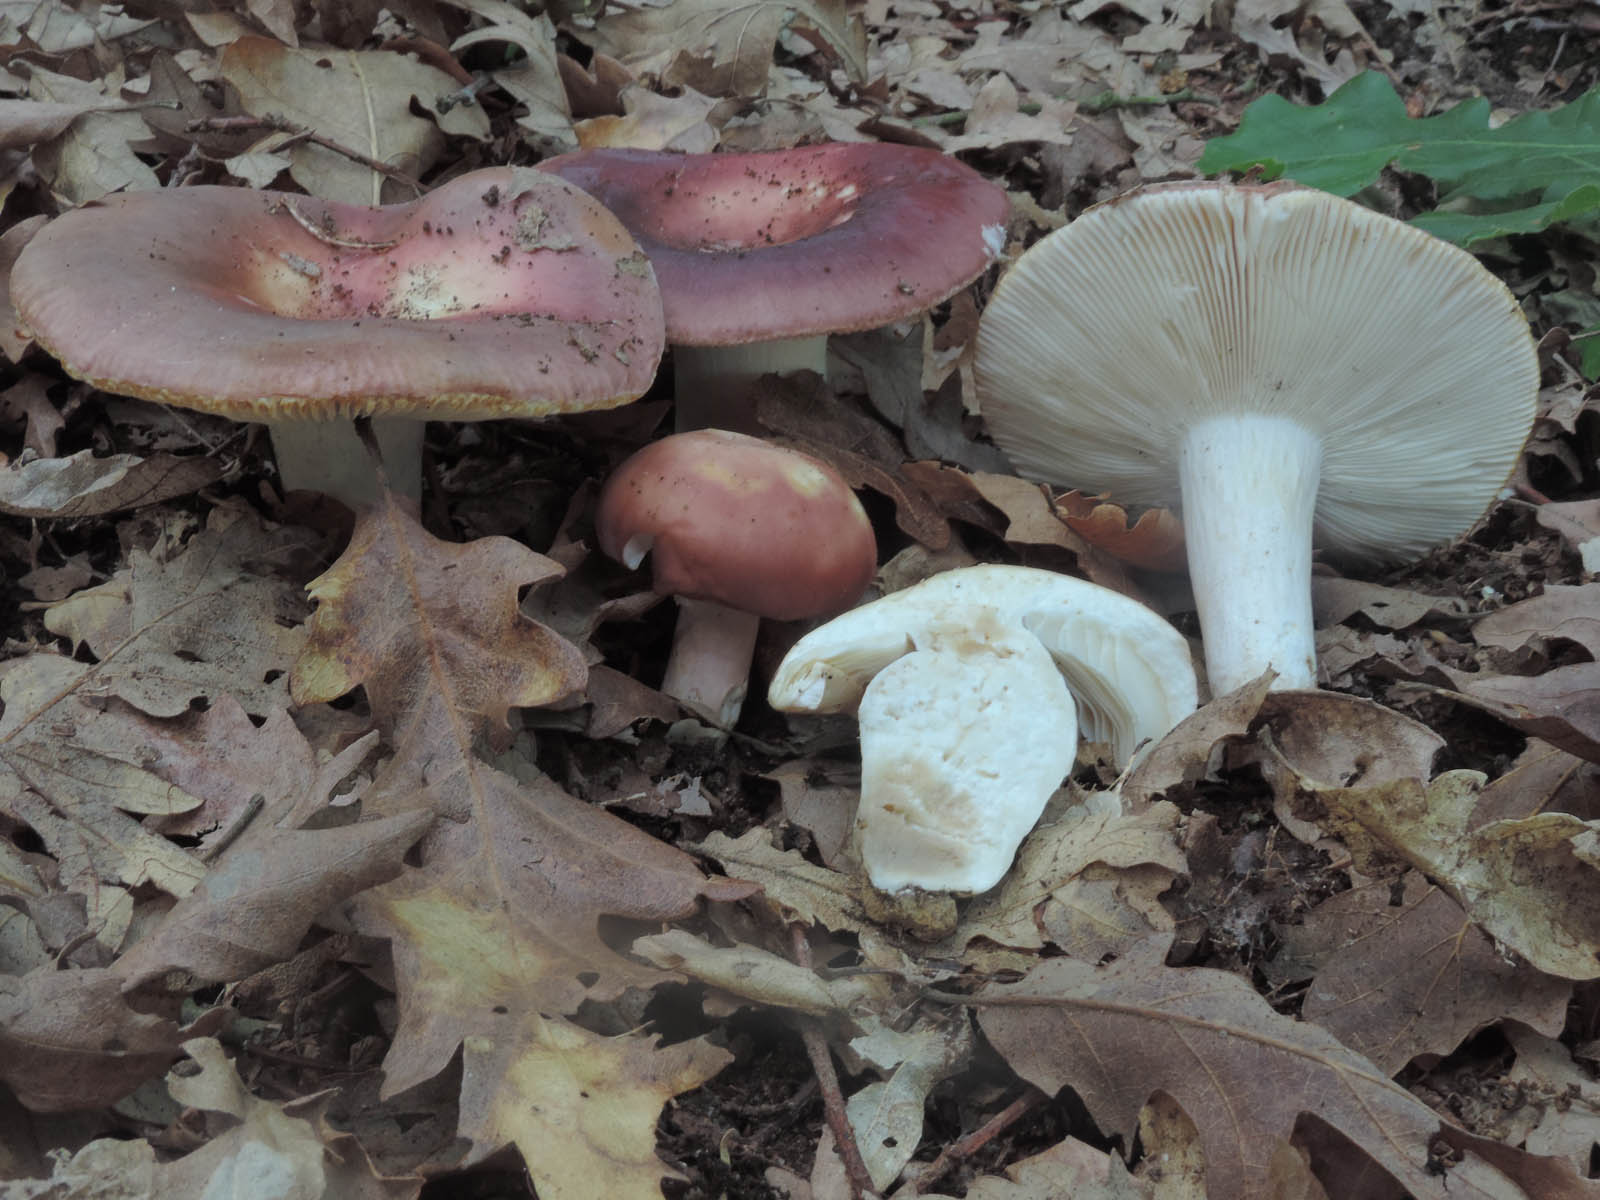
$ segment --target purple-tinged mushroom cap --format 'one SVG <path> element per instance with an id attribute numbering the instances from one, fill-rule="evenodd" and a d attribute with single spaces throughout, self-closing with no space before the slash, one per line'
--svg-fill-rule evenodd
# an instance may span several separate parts
<path id="1" fill-rule="evenodd" d="M 118 194 L 61 216 L 30 241 L 11 274 L 12 297 L 22 324 L 70 373 L 105 390 L 273 425 L 359 416 L 470 420 L 576 411 L 626 404 L 648 388 L 664 345 L 661 303 L 650 264 L 620 224 L 593 199 L 545 172 L 497 167 L 464 175 L 409 204 L 369 208 L 328 202 L 301 195 L 215 187 Z"/>
<path id="2" fill-rule="evenodd" d="M 1009 203 L 1004 191 L 954 158 L 921 148 L 875 143 L 836 143 L 767 152 L 685 155 L 653 151 L 598 149 L 565 154 L 540 165 L 580 186 L 616 213 L 651 259 L 662 289 L 669 340 L 674 346 L 679 431 L 710 425 L 748 427 L 744 392 L 763 373 L 809 369 L 826 374 L 826 335 L 875 328 L 924 311 L 955 294 L 994 261 L 1004 246 Z"/>

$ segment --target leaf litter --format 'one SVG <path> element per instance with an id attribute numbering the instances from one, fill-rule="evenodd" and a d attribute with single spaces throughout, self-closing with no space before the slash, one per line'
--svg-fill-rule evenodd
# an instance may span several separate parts
<path id="1" fill-rule="evenodd" d="M 85 3 L 0 6 L 0 267 L 50 215 L 118 190 L 233 182 L 371 204 L 470 168 L 590 146 L 745 150 L 827 139 L 906 141 L 960 154 L 1012 194 L 1009 253 L 1140 180 L 1253 169 L 1353 195 L 1483 253 L 1546 336 L 1542 418 L 1507 495 L 1472 535 L 1398 571 L 1316 577 L 1318 648 L 1331 692 L 1273 695 L 1261 680 L 1193 714 L 1123 778 L 1086 757 L 994 892 L 893 903 L 863 885 L 853 840 L 853 731 L 753 708 L 731 738 L 683 720 L 657 690 L 670 622 L 635 579 L 587 552 L 594 481 L 652 432 L 653 418 L 435 428 L 429 449 L 444 485 L 420 520 L 392 497 L 356 519 L 275 494 L 262 438 L 67 381 L 0 301 L 0 547 L 13 613 L 0 672 L 0 1106 L 23 1136 L 0 1147 L 0 1195 L 207 1194 L 271 1176 L 298 1197 L 461 1195 L 471 1172 L 504 1169 L 505 1193 L 554 1197 L 952 1195 L 975 1197 L 1594 1196 L 1599 772 L 1599 310 L 1593 303 L 1598 27 L 1582 6 L 1114 2 L 962 8 L 934 0 L 794 3 L 403 3 L 307 14 L 266 0 L 153 19 Z M 970 561 L 1019 561 L 1088 576 L 1187 620 L 1178 517 L 1020 482 L 981 439 L 969 348 L 989 277 L 918 324 L 835 340 L 837 375 L 771 387 L 755 410 L 767 433 L 826 459 L 875 500 L 887 590 Z M 768 671 L 798 630 L 773 626 L 757 652 Z"/>

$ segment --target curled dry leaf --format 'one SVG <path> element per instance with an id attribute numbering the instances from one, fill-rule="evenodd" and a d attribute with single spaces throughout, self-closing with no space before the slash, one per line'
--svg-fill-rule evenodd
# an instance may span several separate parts
<path id="1" fill-rule="evenodd" d="M 21 220 L 0 233 L 0 354 L 14 362 L 19 362 L 24 351 L 31 343 L 31 334 L 21 325 L 10 299 L 9 280 L 12 266 L 24 247 L 34 234 L 46 224 L 49 218 L 43 214 Z"/>
<path id="2" fill-rule="evenodd" d="M 15 463 L 0 471 L 0 512 L 15 516 L 38 518 L 77 518 L 104 515 L 191 494 L 219 480 L 224 472 L 222 460 L 210 457 L 179 457 L 162 453 L 146 458 L 124 453 L 98 457 L 86 450 L 61 458 L 41 458 Z"/>
<path id="3" fill-rule="evenodd" d="M 1390 875 L 1397 858 L 1419 869 L 1445 889 L 1484 930 L 1546 973 L 1571 980 L 1600 978 L 1600 826 L 1557 811 L 1472 826 L 1472 815 L 1485 777 L 1475 771 L 1448 771 L 1425 785 L 1420 779 L 1399 779 L 1373 787 L 1324 787 L 1301 775 L 1295 785 L 1327 813 L 1318 821 L 1348 846 L 1365 873 Z"/>
<path id="4" fill-rule="evenodd" d="M 1430 1143 L 1442 1126 L 1437 1115 L 1322 1028 L 1275 1013 L 1245 979 L 1219 970 L 1165 968 L 1157 947 L 1101 968 L 1066 958 L 1043 961 L 1016 984 L 987 986 L 975 997 L 980 1028 L 1016 1072 L 1049 1093 L 1071 1086 L 1101 1127 L 1132 1145 L 1141 1109 L 1157 1091 L 1170 1095 L 1194 1123 L 1204 1147 L 1208 1194 L 1246 1200 L 1265 1200 L 1272 1195 L 1271 1166 L 1281 1140 L 1289 1137 L 1303 1113 L 1331 1125 L 1419 1200 L 1484 1200 L 1509 1194 L 1485 1189 L 1453 1169 L 1437 1176 L 1428 1170 Z"/>
<path id="5" fill-rule="evenodd" d="M 1312 575 L 1311 586 L 1314 624 L 1319 628 L 1341 623 L 1357 612 L 1381 628 L 1396 630 L 1406 629 L 1431 616 L 1461 618 L 1466 612 L 1466 604 L 1458 597 L 1428 595 L 1410 590 L 1385 586 L 1365 581 L 1326 575 Z"/>
<path id="6" fill-rule="evenodd" d="M 1539 524 L 1558 533 L 1579 556 L 1585 572 L 1591 575 L 1600 574 L 1600 499 L 1543 504 L 1535 511 Z"/>
<path id="7" fill-rule="evenodd" d="M 1392 1076 L 1419 1054 L 1448 1055 L 1474 1032 L 1506 1017 L 1553 1036 L 1562 1031 L 1571 984 L 1527 968 L 1523 962 L 1507 957 L 1448 895 L 1412 871 L 1396 887 L 1390 880 L 1366 881 L 1321 903 L 1298 925 L 1281 927 L 1281 946 L 1265 969 L 1276 986 L 1311 977 L 1301 1012 L 1305 1020 L 1316 1022 Z"/>
<path id="8" fill-rule="evenodd" d="M 923 1140 L 925 1108 L 933 1087 L 969 1063 L 974 1040 L 967 1020 L 934 1020 L 924 1017 L 908 1030 L 897 1030 L 874 1019 L 870 1031 L 849 1041 L 849 1050 L 882 1076 L 851 1095 L 845 1109 L 873 1185 L 884 1192 L 908 1164 Z"/>
<path id="9" fill-rule="evenodd" d="M 1472 636 L 1481 645 L 1515 649 L 1531 642 L 1564 639 L 1581 644 L 1594 658 L 1600 658 L 1600 581 L 1577 586 L 1548 585 L 1541 595 L 1504 608 L 1476 622 Z"/>
<path id="10" fill-rule="evenodd" d="M 1105 496 L 1088 496 L 1076 490 L 1055 496 L 1053 503 L 1062 519 L 1088 542 L 1133 565 L 1156 571 L 1173 572 L 1186 570 L 1186 553 L 1181 520 L 1168 509 L 1148 509 L 1131 522 L 1126 510 Z"/>
<path id="11" fill-rule="evenodd" d="M 1482 677 L 1462 672 L 1448 672 L 1463 701 L 1493 715 L 1515 728 L 1593 762 L 1600 762 L 1600 662 L 1589 662 L 1557 668 L 1532 677 L 1505 675 Z"/>
<path id="12" fill-rule="evenodd" d="M 1243 741 L 1260 710 L 1274 676 L 1270 672 L 1242 687 L 1206 704 L 1179 723 L 1139 761 L 1123 780 L 1119 791 L 1131 811 L 1138 812 L 1167 789 L 1202 779 L 1211 768 L 1213 751 L 1224 742 Z"/>
<path id="13" fill-rule="evenodd" d="M 662 1179 L 684 1177 L 655 1156 L 656 1128 L 663 1109 L 674 1096 L 701 1086 L 732 1060 L 732 1054 L 700 1037 L 661 1047 L 656 1036 L 634 1033 L 607 1038 L 567 1022 L 525 1010 L 508 1019 L 503 1036 L 469 1037 L 464 1048 L 460 1133 L 473 1143 L 462 1165 L 476 1166 L 507 1145 L 519 1146 L 540 1200 L 660 1200 Z"/>
<path id="14" fill-rule="evenodd" d="M 227 1009 L 210 1009 L 185 1028 L 167 1018 L 130 1009 L 123 996 L 124 975 L 113 969 L 61 971 L 46 966 L 20 977 L 0 976 L 0 1077 L 27 1108 L 40 1113 L 99 1107 L 113 1103 L 176 1060 L 185 1039 L 213 1033 L 230 1020 Z"/>
<path id="15" fill-rule="evenodd" d="M 1173 805 L 1159 801 L 1136 815 L 1123 815 L 1113 796 L 1103 793 L 1067 809 L 1057 820 L 1041 824 L 1022 845 L 1015 864 L 997 889 L 977 898 L 966 911 L 961 926 L 943 951 L 957 958 L 970 940 L 981 936 L 1002 945 L 1036 950 L 1052 943 L 1083 961 L 1097 961 L 1158 933 L 1171 933 L 1174 921 L 1157 899 L 1187 867 L 1175 832 L 1183 814 Z"/>
<path id="16" fill-rule="evenodd" d="M 636 939 L 632 951 L 662 969 L 683 973 L 746 1001 L 770 1007 L 790 1009 L 813 1017 L 845 1013 L 866 991 L 856 979 L 825 980 L 812 971 L 758 947 L 743 944 L 727 947 L 716 947 L 683 929 Z"/>
<path id="17" fill-rule="evenodd" d="M 402 856 L 432 823 L 432 815 L 421 810 L 340 827 L 309 830 L 281 829 L 260 820 L 213 865 L 198 888 L 180 901 L 150 934 L 124 954 L 118 964 L 130 988 L 173 969 L 184 971 L 196 984 L 236 981 L 293 955 L 318 915 L 340 900 L 394 877 L 402 868 Z"/>
<path id="18" fill-rule="evenodd" d="M 221 76 L 238 91 L 244 111 L 257 116 L 284 118 L 374 162 L 390 165 L 415 179 L 437 160 L 445 144 L 444 133 L 481 139 L 488 136 L 488 118 L 476 104 L 456 105 L 445 114 L 413 115 L 413 103 L 426 110 L 460 87 L 446 72 L 408 56 L 385 50 L 296 50 L 270 38 L 247 36 L 233 41 L 222 51 Z M 366 206 L 412 199 L 370 166 L 321 145 L 303 142 L 293 148 L 291 175 L 308 193 L 327 200 Z"/>

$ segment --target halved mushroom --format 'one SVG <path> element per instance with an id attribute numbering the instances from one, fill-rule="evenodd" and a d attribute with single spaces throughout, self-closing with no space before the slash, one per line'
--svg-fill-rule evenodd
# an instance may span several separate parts
<path id="1" fill-rule="evenodd" d="M 846 613 L 802 638 L 783 659 L 769 690 L 769 702 L 780 711 L 860 712 L 863 769 L 860 823 L 864 863 L 875 888 L 981 892 L 995 885 L 1075 758 L 1080 723 L 1089 741 L 1107 743 L 1116 762 L 1125 763 L 1145 744 L 1162 736 L 1197 706 L 1197 685 L 1185 639 L 1155 613 L 1121 594 L 1088 582 L 1033 568 L 985 564 L 950 571 Z"/>

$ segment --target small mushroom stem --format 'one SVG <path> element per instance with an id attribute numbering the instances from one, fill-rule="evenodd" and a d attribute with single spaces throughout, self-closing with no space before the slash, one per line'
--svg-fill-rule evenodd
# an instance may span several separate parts
<path id="1" fill-rule="evenodd" d="M 679 617 L 661 690 L 716 726 L 730 729 L 738 720 L 748 688 L 748 681 L 760 620 L 759 616 L 712 602 L 678 597 Z"/>
<path id="2" fill-rule="evenodd" d="M 727 346 L 674 346 L 675 430 L 682 433 L 707 427 L 753 434 L 762 432 L 755 418 L 751 387 L 764 375 L 808 370 L 826 376 L 828 338 L 824 335 Z"/>
<path id="3" fill-rule="evenodd" d="M 277 461 L 282 491 L 306 490 L 323 492 L 354 509 L 376 501 L 380 490 L 373 462 L 350 420 L 318 421 L 312 420 L 266 422 Z M 373 417 L 372 432 L 379 446 L 391 489 L 414 499 L 420 497 L 424 422 L 416 419 Z"/>
<path id="4" fill-rule="evenodd" d="M 1190 574 L 1199 615 L 1211 692 L 1216 697 L 1243 685 L 1270 668 L 1277 672 L 1274 689 L 1312 688 L 1317 683 L 1310 589 L 1313 521 L 1323 455 L 1322 438 L 1291 418 L 1253 414 L 1234 414 L 1208 418 L 1189 426 L 1182 440 L 1179 461 L 1183 516 Z"/>

